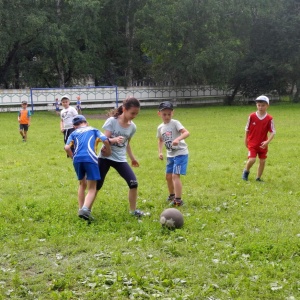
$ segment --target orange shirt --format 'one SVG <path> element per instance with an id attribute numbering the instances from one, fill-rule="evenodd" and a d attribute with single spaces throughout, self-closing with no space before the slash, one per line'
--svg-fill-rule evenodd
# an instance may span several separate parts
<path id="1" fill-rule="evenodd" d="M 30 119 L 31 113 L 30 111 L 26 109 L 23 109 L 19 111 L 19 123 L 22 124 L 26 125 L 30 123 Z"/>

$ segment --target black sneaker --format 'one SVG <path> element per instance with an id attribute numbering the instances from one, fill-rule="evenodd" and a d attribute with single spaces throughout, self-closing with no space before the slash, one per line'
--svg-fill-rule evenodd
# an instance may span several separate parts
<path id="1" fill-rule="evenodd" d="M 265 182 L 260 178 L 256 178 L 256 181 L 259 182 Z"/>
<path id="2" fill-rule="evenodd" d="M 170 206 L 177 207 L 185 205 L 184 204 L 184 202 L 180 199 L 174 199 L 170 204 Z"/>
<path id="3" fill-rule="evenodd" d="M 242 179 L 246 181 L 248 181 L 248 177 L 250 172 L 246 170 L 244 170 L 242 175 Z"/>
<path id="4" fill-rule="evenodd" d="M 175 199 L 175 195 L 169 195 L 166 201 L 170 203 L 171 202 Z"/>

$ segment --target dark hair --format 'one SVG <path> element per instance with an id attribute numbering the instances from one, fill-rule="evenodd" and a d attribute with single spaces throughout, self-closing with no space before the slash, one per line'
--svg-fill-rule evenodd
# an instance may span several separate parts
<path id="1" fill-rule="evenodd" d="M 123 102 L 122 105 L 115 109 L 113 109 L 108 112 L 108 116 L 112 116 L 116 118 L 122 114 L 123 112 L 123 107 L 127 110 L 128 110 L 132 107 L 136 107 L 140 108 L 140 104 L 139 100 L 132 96 L 128 96 Z"/>

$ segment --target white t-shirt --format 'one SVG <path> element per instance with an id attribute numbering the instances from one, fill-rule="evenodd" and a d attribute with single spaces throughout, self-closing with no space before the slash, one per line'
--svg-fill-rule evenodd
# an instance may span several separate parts
<path id="1" fill-rule="evenodd" d="M 119 123 L 118 119 L 114 118 L 115 117 L 111 117 L 106 120 L 106 121 L 102 128 L 111 132 L 111 138 L 122 136 L 123 138 L 123 143 L 119 144 L 115 143 L 116 144 L 111 144 L 111 148 L 112 152 L 111 156 L 107 157 L 102 156 L 100 152 L 100 156 L 101 158 L 105 158 L 118 162 L 126 162 L 127 160 L 126 153 L 126 149 L 128 144 L 128 140 L 135 134 L 136 130 L 136 126 L 132 120 L 131 123 L 127 128 L 122 127 Z"/>
<path id="2" fill-rule="evenodd" d="M 187 155 L 188 153 L 188 149 L 187 145 L 184 140 L 181 140 L 178 144 L 178 146 L 172 146 L 172 142 L 178 137 L 181 135 L 180 130 L 185 128 L 184 127 L 178 120 L 171 119 L 169 123 L 165 124 L 163 123 L 158 126 L 157 131 L 157 138 L 161 138 L 164 142 L 165 146 L 167 150 L 167 157 L 174 157 L 180 155 Z"/>
<path id="3" fill-rule="evenodd" d="M 65 108 L 61 110 L 60 114 L 61 118 L 62 122 L 63 120 L 63 125 L 64 129 L 68 129 L 73 128 L 73 124 L 72 121 L 75 116 L 79 114 L 78 113 L 76 109 L 70 106 L 69 107 L 65 109 Z"/>

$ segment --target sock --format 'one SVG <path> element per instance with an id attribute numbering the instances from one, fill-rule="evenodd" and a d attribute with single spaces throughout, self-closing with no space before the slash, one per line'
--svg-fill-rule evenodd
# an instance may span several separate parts
<path id="1" fill-rule="evenodd" d="M 82 210 L 83 210 L 91 212 L 91 211 L 88 207 L 84 206 L 83 205 Z"/>
<path id="2" fill-rule="evenodd" d="M 176 196 L 175 201 L 182 201 L 181 197 L 177 198 Z"/>

